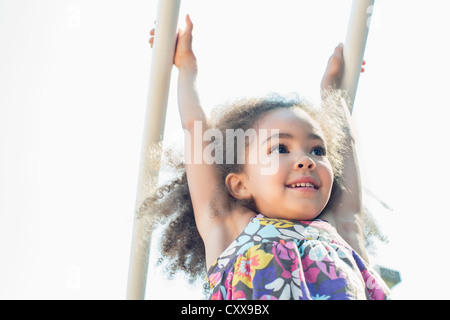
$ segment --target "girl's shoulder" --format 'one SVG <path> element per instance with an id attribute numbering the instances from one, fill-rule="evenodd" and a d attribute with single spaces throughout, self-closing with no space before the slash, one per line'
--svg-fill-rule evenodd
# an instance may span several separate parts
<path id="1" fill-rule="evenodd" d="M 232 212 L 215 217 L 215 219 L 211 219 L 209 226 L 207 236 L 203 239 L 205 247 L 206 259 L 206 264 L 208 269 L 226 249 L 243 234 L 255 215 L 254 211 L 248 210 L 233 210 Z"/>

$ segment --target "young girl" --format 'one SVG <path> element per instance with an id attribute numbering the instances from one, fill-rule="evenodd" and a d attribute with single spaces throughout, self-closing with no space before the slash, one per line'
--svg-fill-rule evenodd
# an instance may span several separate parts
<path id="1" fill-rule="evenodd" d="M 217 113 L 214 122 L 208 121 L 201 107 L 195 86 L 197 64 L 192 48 L 192 23 L 187 15 L 185 31 L 179 31 L 174 63 L 179 70 L 178 87 L 178 102 L 182 125 L 185 132 L 185 164 L 178 166 L 180 177 L 159 189 L 154 196 L 146 200 L 141 210 L 166 223 L 170 216 L 175 216 L 166 229 L 162 242 L 162 254 L 170 259 L 172 272 L 181 268 L 194 278 L 204 273 L 206 266 L 211 299 L 385 299 L 388 295 L 388 288 L 369 265 L 364 245 L 360 180 L 353 141 L 347 119 L 348 113 L 340 92 L 334 89 L 339 86 L 343 68 L 342 45 L 338 46 L 329 61 L 322 83 L 323 102 L 320 109 L 298 99 L 284 99 L 278 96 L 241 100 Z M 238 142 L 241 137 L 245 143 Z"/>

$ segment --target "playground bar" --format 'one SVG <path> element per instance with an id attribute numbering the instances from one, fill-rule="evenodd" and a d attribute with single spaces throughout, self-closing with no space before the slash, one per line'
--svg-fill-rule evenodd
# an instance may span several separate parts
<path id="1" fill-rule="evenodd" d="M 353 2 L 347 29 L 343 55 L 344 55 L 345 67 L 341 87 L 341 89 L 346 90 L 351 100 L 350 112 L 352 112 L 360 75 L 369 29 L 375 0 L 353 0 Z"/>
<path id="2" fill-rule="evenodd" d="M 158 170 L 152 166 L 150 159 L 150 146 L 162 141 L 163 137 L 172 66 L 175 49 L 180 0 L 159 0 L 156 23 L 156 31 L 152 53 L 151 67 L 143 135 L 136 201 L 135 207 L 137 211 L 148 196 L 152 186 L 156 186 L 158 179 Z M 144 220 L 136 216 L 134 220 L 127 289 L 127 299 L 144 299 L 147 279 L 148 261 L 151 237 L 144 237 L 149 232 Z"/>

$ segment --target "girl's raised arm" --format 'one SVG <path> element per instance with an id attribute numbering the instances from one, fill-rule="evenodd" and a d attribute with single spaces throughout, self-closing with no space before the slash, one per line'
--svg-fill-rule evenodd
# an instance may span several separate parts
<path id="1" fill-rule="evenodd" d="M 203 139 L 204 134 L 208 127 L 205 114 L 201 106 L 196 87 L 197 69 L 197 61 L 192 49 L 192 35 L 193 25 L 189 17 L 190 16 L 186 16 L 186 29 L 178 31 L 176 51 L 174 58 L 174 64 L 179 69 L 178 82 L 178 102 L 179 110 L 182 126 L 185 132 L 185 164 L 189 190 L 193 206 L 197 228 L 206 245 L 208 236 L 213 228 L 212 222 L 217 220 L 211 212 L 210 205 L 213 199 L 217 200 L 216 189 L 220 181 L 219 173 L 215 170 L 213 165 L 205 163 L 203 156 L 203 151 L 206 145 Z M 150 38 L 150 44 L 153 44 L 153 38 Z M 154 35 L 154 30 L 149 34 Z"/>
<path id="2" fill-rule="evenodd" d="M 342 178 L 343 190 L 339 190 L 336 194 L 329 211 L 324 213 L 322 217 L 334 225 L 341 236 L 366 260 L 368 260 L 366 249 L 364 243 L 364 224 L 359 166 L 354 141 L 350 127 L 346 137 L 347 150 L 344 154 L 344 165 Z M 343 51 L 343 44 L 341 43 L 336 48 L 328 63 L 321 85 L 322 92 L 329 90 L 339 89 L 344 68 Z M 344 110 L 349 124 L 351 123 L 349 110 Z"/>

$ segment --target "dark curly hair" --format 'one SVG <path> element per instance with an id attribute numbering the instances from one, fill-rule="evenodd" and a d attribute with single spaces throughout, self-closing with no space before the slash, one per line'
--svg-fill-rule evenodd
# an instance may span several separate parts
<path id="1" fill-rule="evenodd" d="M 166 262 L 166 267 L 169 277 L 181 269 L 187 274 L 189 282 L 194 282 L 198 277 L 206 275 L 205 254 L 204 244 L 196 227 L 192 203 L 190 197 L 185 168 L 179 153 L 172 150 L 164 152 L 163 165 L 172 170 L 175 177 L 167 183 L 161 186 L 149 197 L 144 202 L 137 214 L 150 220 L 150 225 L 154 228 L 158 225 L 164 226 L 163 233 L 160 243 L 160 248 L 162 256 Z M 269 112 L 281 108 L 300 108 L 319 124 L 323 132 L 327 145 L 327 156 L 333 168 L 334 180 L 332 195 L 337 189 L 342 188 L 340 184 L 343 164 L 343 152 L 346 147 L 344 143 L 347 127 L 345 115 L 342 110 L 346 101 L 345 96 L 339 91 L 330 91 L 323 97 L 321 107 L 317 107 L 298 96 L 286 97 L 274 94 L 261 98 L 242 99 L 228 105 L 217 108 L 210 119 L 209 126 L 220 130 L 225 137 L 225 129 L 241 129 L 245 131 L 254 126 L 258 119 Z M 222 182 L 230 172 L 240 172 L 244 166 L 236 161 L 228 164 L 223 160 L 223 164 L 215 164 L 221 175 Z M 224 192 L 228 194 L 230 207 L 234 205 L 245 206 L 255 210 L 253 202 L 243 202 L 234 198 L 224 184 L 218 187 L 217 192 Z M 224 142 L 224 160 L 228 151 Z M 213 203 L 211 205 L 213 212 L 218 212 Z M 235 156 L 238 152 L 232 151 Z"/>

